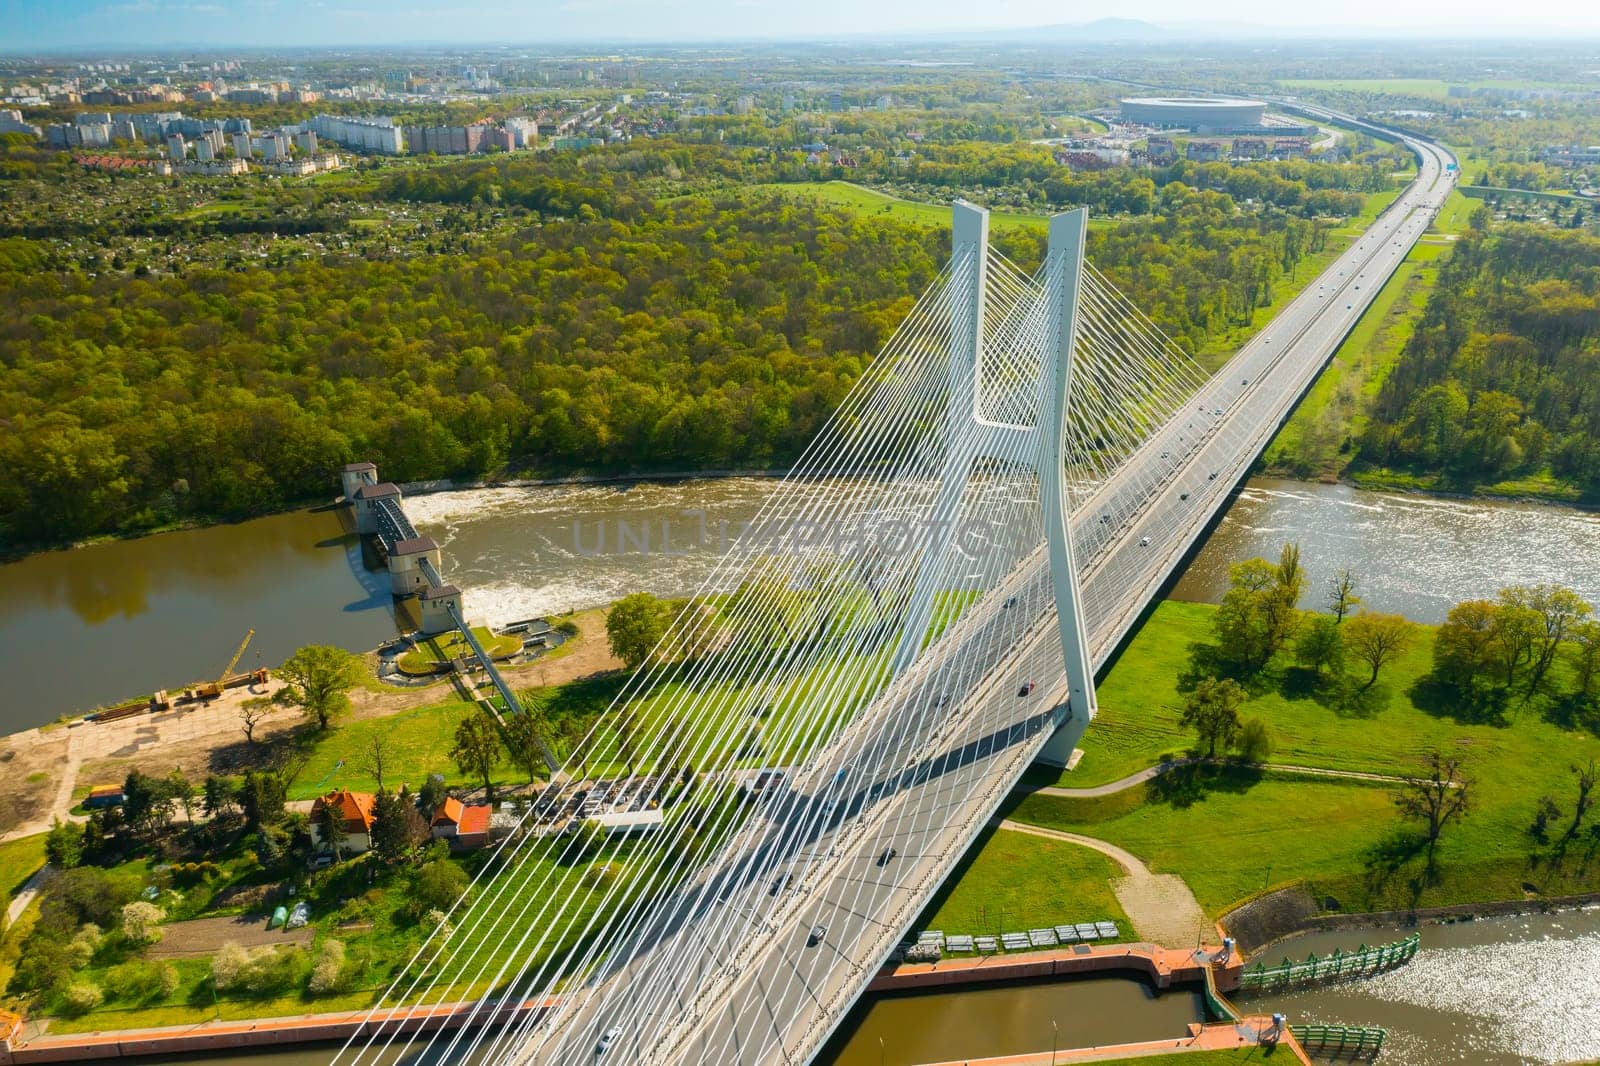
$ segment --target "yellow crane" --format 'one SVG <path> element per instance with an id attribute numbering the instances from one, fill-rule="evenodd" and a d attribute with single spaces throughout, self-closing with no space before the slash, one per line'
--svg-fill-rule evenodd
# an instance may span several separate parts
<path id="1" fill-rule="evenodd" d="M 231 658 L 215 682 L 204 682 L 197 688 L 196 693 L 197 698 L 207 700 L 215 698 L 221 694 L 224 685 L 237 665 L 252 638 L 255 632 L 253 628 L 248 631 Z"/>

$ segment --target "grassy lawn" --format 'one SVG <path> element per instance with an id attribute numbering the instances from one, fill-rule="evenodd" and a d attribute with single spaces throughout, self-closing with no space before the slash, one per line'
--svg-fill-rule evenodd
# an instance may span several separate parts
<path id="1" fill-rule="evenodd" d="M 45 862 L 45 844 L 46 834 L 41 833 L 0 843 L 0 894 L 5 901 L 13 898 L 23 885 Z"/>
<path id="2" fill-rule="evenodd" d="M 1352 442 L 1360 439 L 1383 382 L 1397 362 L 1432 293 L 1438 272 L 1438 260 L 1447 247 L 1440 244 L 1417 244 L 1345 340 L 1263 456 L 1268 470 L 1294 477 L 1329 479 L 1343 474 L 1354 456 Z"/>
<path id="3" fill-rule="evenodd" d="M 986 829 L 918 920 L 917 929 L 940 929 L 947 933 L 995 934 L 1066 923 L 1106 920 L 1116 921 L 1125 934 L 1132 936 L 1132 929 L 1108 882 L 1124 872 L 1104 855 L 1079 845 L 1001 829 Z"/>
<path id="4" fill-rule="evenodd" d="M 1266 721 L 1275 741 L 1272 761 L 1380 773 L 1403 772 L 1423 748 L 1465 749 L 1477 788 L 1469 816 L 1446 829 L 1430 870 L 1413 826 L 1397 814 L 1390 785 L 1300 777 L 1239 768 L 1180 771 L 1105 798 L 1079 799 L 1034 794 L 1018 801 L 1010 818 L 1094 836 L 1125 847 L 1159 871 L 1182 875 L 1212 915 L 1269 886 L 1303 879 L 1319 898 L 1331 898 L 1338 909 L 1367 910 L 1579 892 L 1600 888 L 1600 837 L 1578 835 L 1567 848 L 1537 847 L 1527 833 L 1541 796 L 1550 796 L 1569 812 L 1575 788 L 1571 766 L 1600 755 L 1600 738 L 1550 723 L 1533 708 L 1513 706 L 1501 725 L 1454 720 L 1451 707 L 1427 709 L 1413 700 L 1416 682 L 1430 670 L 1432 629 L 1423 626 L 1411 647 L 1358 706 L 1343 707 L 1313 692 L 1299 669 L 1274 664 L 1255 684 L 1242 714 Z M 1059 776 L 1060 784 L 1081 787 L 1111 781 L 1190 747 L 1192 740 L 1177 722 L 1189 645 L 1210 639 L 1212 605 L 1162 602 L 1099 687 L 1100 713 L 1081 742 L 1085 754 L 1077 770 Z"/>
<path id="5" fill-rule="evenodd" d="M 373 792 L 378 784 L 362 764 L 362 753 L 373 736 L 382 735 L 388 742 L 384 786 L 395 790 L 403 781 L 415 792 L 431 773 L 441 773 L 449 783 L 472 787 L 481 783 L 459 774 L 449 756 L 457 725 L 475 709 L 466 701 L 454 700 L 385 717 L 344 724 L 308 739 L 305 764 L 289 787 L 289 799 L 311 799 L 337 787 Z M 493 776 L 497 785 L 522 784 L 526 779 L 522 772 L 506 763 Z"/>
<path id="6" fill-rule="evenodd" d="M 435 663 L 445 663 L 457 656 L 471 656 L 471 651 L 464 637 L 459 632 L 452 631 L 431 637 L 409 650 L 398 658 L 397 665 L 403 673 L 417 675 L 433 673 Z M 521 639 L 515 636 L 496 636 L 485 626 L 475 626 L 472 633 L 490 656 L 496 658 L 515 653 L 521 646 Z"/>
<path id="7" fill-rule="evenodd" d="M 1274 738 L 1273 762 L 1392 774 L 1410 755 L 1432 745 L 1469 747 L 1483 774 L 1494 773 L 1495 791 L 1502 795 L 1515 788 L 1531 820 L 1535 800 L 1546 791 L 1559 798 L 1570 787 L 1569 763 L 1600 755 L 1600 738 L 1549 723 L 1532 710 L 1512 706 L 1507 725 L 1458 722 L 1444 713 L 1431 713 L 1413 701 L 1411 689 L 1432 667 L 1432 627 L 1419 627 L 1418 637 L 1400 659 L 1388 667 L 1361 707 L 1339 708 L 1323 695 L 1308 692 L 1299 669 L 1276 664 L 1255 684 L 1241 715 L 1264 719 Z M 1061 775 L 1058 783 L 1082 788 L 1114 780 L 1191 747 L 1192 735 L 1177 725 L 1183 697 L 1177 686 L 1187 666 L 1189 645 L 1211 640 L 1213 605 L 1169 601 L 1161 603 L 1098 687 L 1099 713 L 1080 743 L 1085 753 L 1077 769 Z"/>

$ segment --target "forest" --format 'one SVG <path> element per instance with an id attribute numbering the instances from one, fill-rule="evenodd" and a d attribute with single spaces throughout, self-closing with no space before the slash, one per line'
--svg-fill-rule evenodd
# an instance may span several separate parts
<path id="1" fill-rule="evenodd" d="M 1507 223 L 1488 230 L 1472 229 L 1441 268 L 1439 282 L 1395 369 L 1385 381 L 1372 422 L 1359 447 L 1361 463 L 1440 475 L 1462 489 L 1543 473 L 1571 483 L 1587 498 L 1600 492 L 1600 240 L 1586 233 Z"/>
<path id="2" fill-rule="evenodd" d="M 521 472 L 780 466 L 797 454 L 943 263 L 943 234 L 727 186 L 761 167 L 718 150 L 666 145 L 652 152 L 631 150 L 445 165 L 387 176 L 361 193 L 376 202 L 468 203 L 469 218 L 498 219 L 462 254 L 432 253 L 433 239 L 381 256 L 328 251 L 270 267 L 196 256 L 180 272 L 94 269 L 100 257 L 41 271 L 40 241 L 0 241 L 0 506 L 0 546 L 9 550 L 190 520 L 248 516 L 327 495 L 340 463 L 370 458 L 397 481 Z M 1171 183 L 1159 191 L 1151 214 L 1090 235 L 1093 260 L 1190 351 L 1251 322 L 1282 280 L 1326 242 L 1326 222 L 1247 209 L 1225 193 Z M 722 191 L 664 196 L 662 184 L 722 168 Z M 1042 258 L 1042 236 L 1010 234 L 1001 247 L 1030 268 Z"/>

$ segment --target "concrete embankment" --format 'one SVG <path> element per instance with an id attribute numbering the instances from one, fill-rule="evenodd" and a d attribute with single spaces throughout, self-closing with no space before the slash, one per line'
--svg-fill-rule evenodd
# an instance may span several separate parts
<path id="1" fill-rule="evenodd" d="M 0 1044 L 0 1066 L 13 1064 L 98 1062 L 145 1056 L 160 1058 L 188 1053 L 274 1047 L 303 1043 L 344 1041 L 356 1037 L 425 1033 L 467 1024 L 504 1024 L 541 1009 L 539 1003 L 529 1001 L 475 1012 L 472 1002 L 389 1010 L 373 1015 L 366 1010 L 254 1020 L 206 1022 L 194 1025 L 119 1031 L 50 1035 Z"/>

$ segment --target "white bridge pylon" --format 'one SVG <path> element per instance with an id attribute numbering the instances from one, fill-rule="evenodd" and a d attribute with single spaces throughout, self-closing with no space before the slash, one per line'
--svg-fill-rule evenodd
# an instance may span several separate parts
<path id="1" fill-rule="evenodd" d="M 1209 431 L 1191 400 L 1206 375 L 1085 258 L 1086 213 L 1052 217 L 1042 266 L 1028 273 L 989 245 L 984 210 L 956 205 L 953 254 L 745 530 L 740 530 L 653 652 L 561 759 L 561 770 L 484 861 L 467 894 L 428 927 L 420 946 L 335 1062 L 348 1066 L 391 1062 L 396 1043 L 407 1061 L 455 1066 L 583 1062 L 767 1064 L 805 1061 L 912 922 L 1033 757 L 1063 762 L 1095 709 L 1090 645 L 1120 601 L 1107 559 L 1173 467 Z"/>
<path id="2" fill-rule="evenodd" d="M 988 274 L 989 211 L 958 199 L 953 207 L 953 261 L 966 267 L 948 291 L 956 327 L 950 352 L 945 437 L 949 444 L 928 529 L 933 536 L 922 558 L 893 663 L 897 674 L 914 663 L 926 642 L 944 562 L 952 552 L 961 502 L 977 461 L 1019 462 L 1030 466 L 1038 480 L 1040 518 L 1046 541 L 1068 693 L 1068 721 L 1058 729 L 1059 742 L 1048 745 L 1040 760 L 1065 766 L 1074 743 L 1096 711 L 1095 691 L 1068 516 L 1066 426 L 1078 321 L 1078 301 L 1086 238 L 1087 210 L 1082 208 L 1050 218 L 1042 295 L 1045 329 L 1030 338 L 1042 344 L 1038 357 L 1024 361 L 1037 368 L 1038 399 L 1032 425 L 996 420 L 985 403 L 986 334 L 985 327 Z"/>

